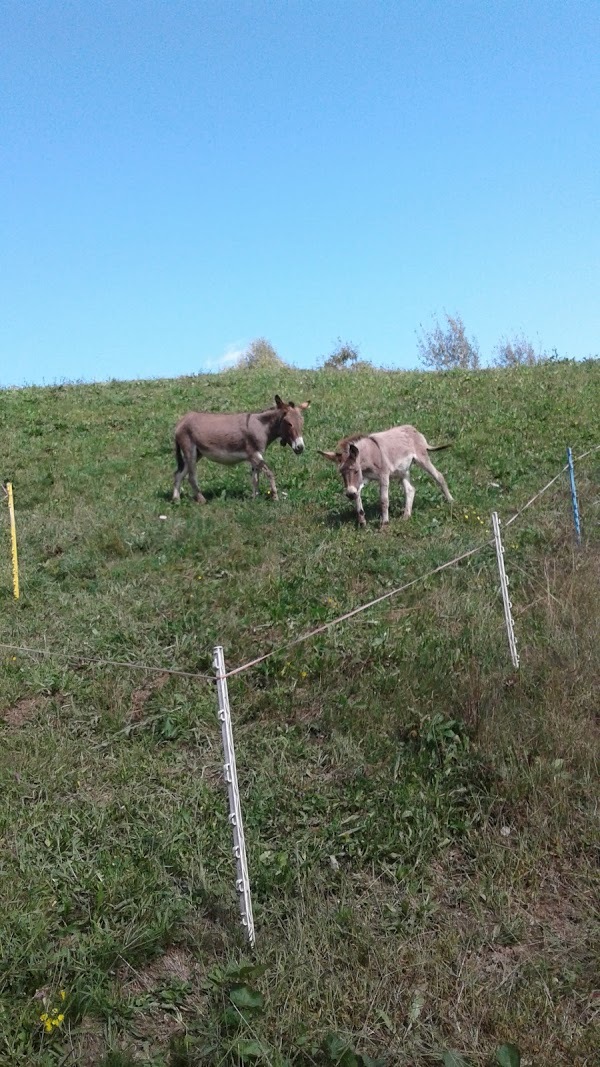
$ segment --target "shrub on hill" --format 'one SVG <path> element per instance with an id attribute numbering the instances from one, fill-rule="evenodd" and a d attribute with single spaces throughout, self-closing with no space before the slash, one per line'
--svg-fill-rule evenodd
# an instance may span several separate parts
<path id="1" fill-rule="evenodd" d="M 531 342 L 521 334 L 512 339 L 502 338 L 494 351 L 495 357 L 493 361 L 494 366 L 504 367 L 533 366 L 547 362 L 557 355 L 555 349 L 552 357 L 542 351 L 537 352 Z"/>
<path id="2" fill-rule="evenodd" d="M 338 336 L 338 343 L 329 356 L 324 359 L 323 364 L 323 368 L 329 370 L 357 370 L 367 368 L 372 368 L 373 364 L 369 361 L 360 359 L 359 347 L 349 342 L 343 342 Z"/>
<path id="3" fill-rule="evenodd" d="M 237 364 L 237 369 L 264 370 L 283 368 L 287 365 L 280 357 L 271 343 L 266 338 L 263 337 L 252 340 Z"/>
<path id="4" fill-rule="evenodd" d="M 480 356 L 478 343 L 475 338 L 469 339 L 466 334 L 466 328 L 460 315 L 451 316 L 445 312 L 447 326 L 445 330 L 436 319 L 433 329 L 427 332 L 421 325 L 422 334 L 418 339 L 417 344 L 420 360 L 425 367 L 438 371 L 456 369 L 476 370 L 480 368 Z"/>

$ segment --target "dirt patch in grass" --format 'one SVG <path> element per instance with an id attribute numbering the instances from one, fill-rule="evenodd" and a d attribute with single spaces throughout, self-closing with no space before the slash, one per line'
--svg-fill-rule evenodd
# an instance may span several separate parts
<path id="1" fill-rule="evenodd" d="M 170 947 L 163 955 L 138 968 L 134 968 L 125 962 L 117 974 L 117 978 L 127 993 L 135 995 L 157 989 L 174 982 L 190 982 L 197 971 L 197 967 L 190 953 L 183 948 L 175 947 Z"/>
<path id="2" fill-rule="evenodd" d="M 290 721 L 296 724 L 304 725 L 308 725 L 314 729 L 314 725 L 322 722 L 323 708 L 320 702 L 304 702 L 300 702 L 294 706 Z"/>
<path id="3" fill-rule="evenodd" d="M 80 1067 L 96 1067 L 102 1060 L 106 1050 L 106 1045 L 104 1037 L 104 1028 L 101 1021 L 91 1016 L 84 1016 L 77 1030 L 72 1031 L 73 1062 Z"/>
<path id="4" fill-rule="evenodd" d="M 10 726 L 17 728 L 22 726 L 33 719 L 36 713 L 47 704 L 47 698 L 42 696 L 36 696 L 23 698 L 10 708 L 6 709 L 0 714 L 0 718 Z"/>
<path id="5" fill-rule="evenodd" d="M 166 1048 L 173 1037 L 184 1031 L 186 1022 L 202 1013 L 204 996 L 199 990 L 200 969 L 190 952 L 180 947 L 171 946 L 164 954 L 148 963 L 136 969 L 125 963 L 116 975 L 123 994 L 134 1001 L 135 1013 L 128 1030 L 128 1036 L 144 1049 Z"/>
<path id="6" fill-rule="evenodd" d="M 131 699 L 130 721 L 133 722 L 139 721 L 142 716 L 145 706 L 150 697 L 156 692 L 160 691 L 168 682 L 170 677 L 167 673 L 157 675 L 150 679 L 145 686 L 133 692 Z"/>
<path id="7" fill-rule="evenodd" d="M 211 789 L 220 790 L 226 790 L 223 767 L 223 762 L 218 763 L 213 763 L 202 765 L 201 774 L 202 781 L 206 783 Z"/>

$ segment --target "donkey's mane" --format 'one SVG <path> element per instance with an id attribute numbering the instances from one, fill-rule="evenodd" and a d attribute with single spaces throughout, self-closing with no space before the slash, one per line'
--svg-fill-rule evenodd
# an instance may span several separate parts
<path id="1" fill-rule="evenodd" d="M 361 433 L 356 433 L 349 435 L 341 440 L 338 445 L 338 450 L 342 451 L 346 448 L 352 443 L 354 443 L 367 437 L 369 434 Z"/>
<path id="2" fill-rule="evenodd" d="M 267 423 L 273 420 L 273 416 L 280 410 L 276 407 L 274 407 L 258 412 L 252 413 L 263 423 Z"/>

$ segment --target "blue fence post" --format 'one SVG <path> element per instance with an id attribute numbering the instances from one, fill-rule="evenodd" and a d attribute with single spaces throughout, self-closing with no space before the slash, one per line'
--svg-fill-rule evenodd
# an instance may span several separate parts
<path id="1" fill-rule="evenodd" d="M 581 531 L 579 510 L 572 452 L 571 447 L 567 447 L 567 456 L 572 504 L 574 522 L 577 541 L 581 545 Z"/>

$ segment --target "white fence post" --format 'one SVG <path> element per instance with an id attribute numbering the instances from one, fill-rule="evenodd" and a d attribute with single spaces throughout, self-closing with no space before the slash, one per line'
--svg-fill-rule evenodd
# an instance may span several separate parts
<path id="1" fill-rule="evenodd" d="M 223 748 L 225 757 L 224 774 L 228 790 L 229 806 L 229 820 L 233 829 L 233 852 L 236 862 L 236 889 L 238 893 L 242 924 L 245 929 L 249 943 L 253 948 L 255 943 L 255 933 L 244 834 L 232 729 L 228 691 L 223 650 L 222 646 L 216 646 L 214 650 L 213 664 L 216 674 L 218 701 L 218 716 L 221 723 Z"/>
<path id="2" fill-rule="evenodd" d="M 512 662 L 516 670 L 519 666 L 519 657 L 517 649 L 512 616 L 511 605 L 508 590 L 508 580 L 504 565 L 504 552 L 502 544 L 500 529 L 500 521 L 497 512 L 492 512 L 492 523 L 496 552 L 504 609 L 505 620 Z"/>
<path id="3" fill-rule="evenodd" d="M 579 509 L 572 452 L 571 448 L 567 446 L 567 458 L 570 486 L 573 516 L 577 542 L 581 546 L 581 530 Z"/>

